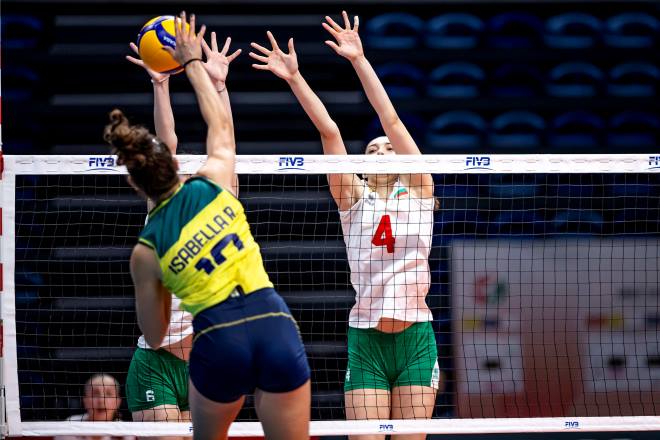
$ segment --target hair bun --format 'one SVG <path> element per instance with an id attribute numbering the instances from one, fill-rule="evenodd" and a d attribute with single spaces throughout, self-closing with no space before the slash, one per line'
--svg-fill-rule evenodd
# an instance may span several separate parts
<path id="1" fill-rule="evenodd" d="M 115 109 L 110 112 L 109 117 L 113 128 L 125 122 L 128 126 L 128 120 L 125 116 L 122 111 L 118 109 Z"/>
<path id="2" fill-rule="evenodd" d="M 176 164 L 169 149 L 143 126 L 137 125 L 132 125 L 121 110 L 115 109 L 109 113 L 109 123 L 104 127 L 103 137 L 112 147 L 112 153 L 117 155 L 117 165 L 125 165 L 132 178 L 134 184 L 150 198 L 155 199 L 174 186 L 179 180 Z"/>
<path id="3" fill-rule="evenodd" d="M 138 126 L 131 126 L 128 120 L 122 111 L 118 109 L 113 109 L 109 115 L 110 123 L 105 127 L 104 134 L 104 140 L 112 145 L 114 154 L 118 156 L 117 164 L 140 168 L 146 165 L 148 161 L 147 154 L 151 146 L 149 142 L 150 136 L 146 128 Z"/>
<path id="4" fill-rule="evenodd" d="M 110 123 L 105 127 L 104 134 L 104 140 L 109 143 L 114 147 L 118 149 L 121 149 L 133 141 L 133 137 L 131 135 L 131 129 L 128 120 L 121 110 L 115 108 L 109 115 Z"/>

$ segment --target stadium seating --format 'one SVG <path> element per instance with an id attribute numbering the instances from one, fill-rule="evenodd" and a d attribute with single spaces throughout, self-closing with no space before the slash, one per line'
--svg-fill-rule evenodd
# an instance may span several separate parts
<path id="1" fill-rule="evenodd" d="M 566 49 L 590 49 L 601 43 L 603 23 L 593 15 L 577 12 L 569 12 L 550 17 L 546 22 L 544 38 L 545 43 L 549 48 Z"/>
<path id="2" fill-rule="evenodd" d="M 462 210 L 442 211 L 436 218 L 434 233 L 440 237 L 453 238 L 460 236 L 466 237 L 485 236 L 488 229 L 478 210 L 474 209 L 466 209 Z"/>
<path id="3" fill-rule="evenodd" d="M 538 96 L 542 94 L 543 86 L 543 76 L 539 68 L 533 65 L 518 63 L 505 63 L 497 68 L 487 82 L 490 95 L 499 98 L 529 98 Z"/>
<path id="4" fill-rule="evenodd" d="M 27 103 L 33 99 L 36 92 L 42 79 L 39 73 L 33 68 L 22 66 L 10 66 L 3 67 L 2 71 L 3 79 L 10 82 L 13 87 L 3 92 L 3 96 L 8 102 L 13 102 L 21 101 Z"/>
<path id="5" fill-rule="evenodd" d="M 489 220 L 489 233 L 495 236 L 528 236 L 544 234 L 551 232 L 550 225 L 546 223 L 538 213 L 533 210 L 509 210 L 496 213 L 494 217 Z"/>
<path id="6" fill-rule="evenodd" d="M 626 12 L 612 17 L 607 20 L 604 41 L 610 46 L 620 48 L 651 48 L 656 44 L 660 30 L 660 21 L 655 17 L 649 14 L 636 12 Z"/>
<path id="7" fill-rule="evenodd" d="M 438 16 L 431 19 L 426 23 L 425 43 L 429 48 L 442 49 L 457 49 L 461 50 L 472 49 L 479 45 L 484 32 L 485 26 L 482 20 L 475 15 L 464 13 L 450 13 Z"/>
<path id="8" fill-rule="evenodd" d="M 523 150 L 531 150 L 540 148 L 542 146 L 546 127 L 544 119 L 537 114 L 526 111 L 512 111 L 497 116 L 491 123 L 488 145 L 495 150 L 500 149 L 507 149 L 511 148 Z"/>
<path id="9" fill-rule="evenodd" d="M 660 70 L 656 65 L 649 63 L 633 62 L 620 64 L 612 68 L 609 74 L 608 88 L 608 93 L 613 96 L 624 97 L 652 97 L 657 95 L 657 87 L 660 82 Z"/>
<path id="10" fill-rule="evenodd" d="M 35 49 L 44 30 L 44 23 L 40 18 L 33 15 L 21 14 L 9 14 L 3 13 L 1 19 L 1 23 L 3 31 L 3 40 L 2 42 L 3 50 L 31 50 Z"/>
<path id="11" fill-rule="evenodd" d="M 425 82 L 425 77 L 422 71 L 413 65 L 405 63 L 389 63 L 381 65 L 375 67 L 375 70 L 383 83 L 389 96 L 393 99 L 402 98 L 413 98 L 419 96 L 424 88 Z"/>
<path id="12" fill-rule="evenodd" d="M 424 21 L 418 17 L 407 13 L 388 13 L 372 17 L 367 23 L 366 28 L 366 40 L 371 47 L 382 49 L 412 49 L 418 46 L 424 29 Z"/>
<path id="13" fill-rule="evenodd" d="M 488 29 L 486 39 L 489 46 L 494 48 L 509 49 L 531 48 L 540 45 L 542 35 L 544 26 L 542 21 L 534 14 L 523 12 L 513 11 L 499 14 L 492 17 L 488 20 L 487 29 Z"/>
<path id="14" fill-rule="evenodd" d="M 603 134 L 605 123 L 599 116 L 591 112 L 583 111 L 570 111 L 558 115 L 552 120 L 547 141 L 549 147 L 556 150 L 562 148 L 566 149 L 570 148 L 575 149 L 590 150 L 598 148 L 602 146 Z"/>
<path id="15" fill-rule="evenodd" d="M 483 87 L 485 79 L 485 73 L 480 67 L 472 63 L 458 62 L 453 62 L 441 65 L 436 68 L 430 73 L 427 88 L 427 95 L 432 97 L 445 98 L 475 98 L 479 96 Z"/>
<path id="16" fill-rule="evenodd" d="M 568 63 L 563 63 L 553 68 L 548 76 L 546 88 L 549 96 L 575 98 L 586 98 L 596 96 L 602 91 L 604 84 L 604 75 L 602 71 L 593 64 L 581 62 L 570 62 Z"/>
<path id="17" fill-rule="evenodd" d="M 521 181 L 513 181 L 509 182 L 505 181 L 498 181 L 498 179 L 494 179 L 489 188 L 489 194 L 494 199 L 529 198 L 529 199 L 534 198 L 538 191 L 538 184 L 529 181 L 529 177 L 533 178 L 535 176 L 528 176 L 526 179 L 524 174 Z"/>
<path id="18" fill-rule="evenodd" d="M 469 150 L 479 148 L 482 144 L 486 129 L 486 123 L 479 115 L 473 112 L 463 111 L 455 111 L 445 113 L 435 118 L 430 122 L 426 138 L 426 146 L 430 151 L 441 152 L 455 150 Z"/>
<path id="19" fill-rule="evenodd" d="M 652 148 L 658 146 L 658 134 L 660 130 L 660 121 L 657 115 L 648 112 L 630 111 L 626 111 L 615 115 L 609 120 L 609 129 L 607 139 L 607 143 L 610 148 L 625 151 L 632 146 L 639 148 L 640 147 Z"/>
<path id="20" fill-rule="evenodd" d="M 557 233 L 568 234 L 598 234 L 603 231 L 604 221 L 602 215 L 595 211 L 583 210 L 565 210 L 557 213 L 552 222 Z"/>
<path id="21" fill-rule="evenodd" d="M 410 134 L 412 135 L 420 148 L 424 149 L 424 137 L 426 133 L 427 124 L 424 120 L 414 114 L 406 112 L 399 112 L 398 115 L 405 125 Z M 366 148 L 366 143 L 375 138 L 384 135 L 384 131 L 378 117 L 374 117 L 368 125 L 363 138 L 360 143 L 360 149 L 355 153 L 364 153 L 364 149 Z"/>
<path id="22" fill-rule="evenodd" d="M 600 208 L 603 200 L 596 190 L 598 186 L 587 181 L 578 183 L 565 183 L 559 182 L 548 185 L 545 203 L 548 210 L 556 211 L 567 210 L 577 210 L 581 209 L 596 210 Z"/>

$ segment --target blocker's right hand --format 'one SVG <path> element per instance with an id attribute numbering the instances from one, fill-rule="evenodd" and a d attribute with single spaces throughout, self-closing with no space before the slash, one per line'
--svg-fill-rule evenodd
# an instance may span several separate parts
<path id="1" fill-rule="evenodd" d="M 344 22 L 344 29 L 330 17 L 326 16 L 326 21 L 321 25 L 335 38 L 336 42 L 329 40 L 324 42 L 333 49 L 336 53 L 350 61 L 363 57 L 364 53 L 361 40 L 358 33 L 359 25 L 359 17 L 355 15 L 352 27 L 348 15 L 345 10 L 341 12 Z"/>
<path id="2" fill-rule="evenodd" d="M 259 70 L 269 70 L 277 76 L 287 81 L 291 79 L 298 71 L 297 56 L 294 49 L 293 37 L 288 40 L 288 54 L 284 53 L 279 47 L 272 33 L 268 30 L 267 35 L 272 47 L 272 51 L 254 42 L 250 43 L 252 47 L 262 53 L 262 55 L 252 52 L 248 53 L 250 57 L 265 64 L 252 64 L 252 67 Z"/>
<path id="3" fill-rule="evenodd" d="M 155 84 L 156 83 L 161 83 L 168 79 L 170 75 L 162 73 L 157 72 L 149 68 L 141 59 L 128 55 L 125 57 L 128 61 L 141 67 L 145 69 Z M 139 55 L 139 50 L 135 43 L 131 42 L 129 45 L 134 52 Z"/>
<path id="4" fill-rule="evenodd" d="M 176 48 L 174 49 L 166 46 L 162 48 L 167 51 L 182 66 L 191 60 L 196 59 L 202 60 L 202 42 L 206 29 L 203 24 L 198 34 L 195 33 L 195 14 L 191 15 L 189 28 L 186 31 L 186 15 L 183 11 L 180 16 L 175 19 L 175 34 Z"/>

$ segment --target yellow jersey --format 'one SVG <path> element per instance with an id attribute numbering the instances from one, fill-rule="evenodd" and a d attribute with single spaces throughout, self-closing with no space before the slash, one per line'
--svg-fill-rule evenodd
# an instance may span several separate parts
<path id="1" fill-rule="evenodd" d="M 157 205 L 149 214 L 148 222 L 139 237 L 139 242 L 153 249 L 156 253 L 163 276 L 162 282 L 167 289 L 182 300 L 182 308 L 194 315 L 227 299 L 233 290 L 239 287 L 247 294 L 263 288 L 273 287 L 265 270 L 259 248 L 250 231 L 243 206 L 231 193 L 205 177 L 196 176 L 187 180 L 168 198 Z"/>

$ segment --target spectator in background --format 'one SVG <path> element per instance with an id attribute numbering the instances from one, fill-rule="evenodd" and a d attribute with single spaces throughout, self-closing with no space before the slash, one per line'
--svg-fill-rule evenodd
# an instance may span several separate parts
<path id="1" fill-rule="evenodd" d="M 78 422 L 82 421 L 101 422 L 121 421 L 118 411 L 121 404 L 120 387 L 116 379 L 110 375 L 106 374 L 95 374 L 85 383 L 84 390 L 83 405 L 85 409 L 85 413 L 71 416 L 66 421 Z M 99 436 L 57 436 L 54 440 L 108 440 L 112 439 L 135 440 L 135 436 L 128 436 L 112 437 L 107 435 Z"/>

